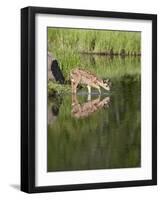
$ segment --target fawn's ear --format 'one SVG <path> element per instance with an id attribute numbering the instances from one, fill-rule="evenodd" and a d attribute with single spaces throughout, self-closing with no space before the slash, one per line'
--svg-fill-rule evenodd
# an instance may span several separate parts
<path id="1" fill-rule="evenodd" d="M 108 85 L 109 86 L 111 87 L 112 85 L 112 83 L 110 79 L 109 78 L 106 82 Z"/>
<path id="2" fill-rule="evenodd" d="M 109 85 L 111 84 L 111 80 L 109 79 L 105 80 L 103 80 L 103 83 L 107 83 L 105 84 Z"/>

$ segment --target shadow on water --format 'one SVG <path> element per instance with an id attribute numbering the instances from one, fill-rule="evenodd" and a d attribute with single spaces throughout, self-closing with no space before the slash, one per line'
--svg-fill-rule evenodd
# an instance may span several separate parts
<path id="1" fill-rule="evenodd" d="M 59 96 L 48 100 L 48 164 L 47 162 L 48 172 L 57 171 L 78 170 L 101 169 L 128 168 L 140 167 L 141 159 L 141 141 L 140 106 L 140 76 L 129 75 L 118 79 L 116 78 L 112 80 L 113 85 L 111 93 L 102 95 L 100 96 L 93 93 L 90 98 L 85 94 L 83 90 L 74 96 L 69 95 Z"/>

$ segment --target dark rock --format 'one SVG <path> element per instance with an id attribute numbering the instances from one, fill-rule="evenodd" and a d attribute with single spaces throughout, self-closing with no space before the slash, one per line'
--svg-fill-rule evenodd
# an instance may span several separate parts
<path id="1" fill-rule="evenodd" d="M 57 81 L 62 84 L 64 83 L 65 79 L 61 70 L 59 66 L 58 61 L 54 58 L 50 52 L 48 52 L 48 80 L 53 80 Z"/>
<path id="2" fill-rule="evenodd" d="M 48 101 L 53 102 L 52 105 L 48 106 L 48 124 L 53 124 L 56 120 L 59 114 L 60 107 L 62 103 L 62 96 L 58 96 L 58 94 L 56 97 L 50 98 L 50 100 Z"/>
<path id="3" fill-rule="evenodd" d="M 52 75 L 54 76 L 55 80 L 62 84 L 64 83 L 65 79 L 62 73 L 58 63 L 57 60 L 53 60 L 51 66 Z"/>

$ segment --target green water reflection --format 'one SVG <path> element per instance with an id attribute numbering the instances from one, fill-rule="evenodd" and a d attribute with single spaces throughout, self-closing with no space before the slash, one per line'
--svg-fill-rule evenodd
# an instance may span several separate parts
<path id="1" fill-rule="evenodd" d="M 47 166 L 48 172 L 57 171 L 78 170 L 101 169 L 128 168 L 140 167 L 141 161 L 141 119 L 140 106 L 141 78 L 139 74 L 127 74 L 124 76 L 112 78 L 112 84 L 113 84 L 111 92 L 107 93 L 103 92 L 100 97 L 94 89 L 91 97 L 88 96 L 85 89 L 80 90 L 76 96 L 72 96 L 71 94 L 56 96 L 48 99 L 48 133 Z"/>

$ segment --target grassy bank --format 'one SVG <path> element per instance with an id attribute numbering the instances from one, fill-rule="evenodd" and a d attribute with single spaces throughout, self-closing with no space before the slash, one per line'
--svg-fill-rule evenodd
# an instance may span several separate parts
<path id="1" fill-rule="evenodd" d="M 69 76 L 71 69 L 79 67 L 92 72 L 101 78 L 117 78 L 128 75 L 133 75 L 140 74 L 140 56 L 126 56 L 123 58 L 120 56 L 108 56 L 108 52 L 113 52 L 113 54 L 120 54 L 124 50 L 125 53 L 130 55 L 134 53 L 140 53 L 141 49 L 141 34 L 138 32 L 109 31 L 74 29 L 52 28 L 48 28 L 48 50 L 52 53 L 53 57 L 57 59 L 59 63 L 60 67 L 65 78 L 65 80 L 69 80 L 71 78 Z M 68 91 L 68 88 L 63 86 L 55 85 L 49 83 L 48 88 L 48 92 L 52 94 L 55 91 L 59 91 L 60 93 Z M 106 52 L 106 56 L 99 56 L 105 54 L 103 53 Z"/>
<path id="2" fill-rule="evenodd" d="M 113 52 L 118 53 L 122 51 L 123 48 L 125 52 L 140 52 L 140 46 L 141 34 L 138 32 L 107 31 L 89 30 L 73 29 L 64 29 L 48 28 L 48 49 L 58 61 L 60 64 L 61 69 L 66 79 L 68 79 L 69 73 L 71 69 L 77 67 L 86 68 L 92 71 L 100 76 L 107 74 L 110 76 L 114 76 L 126 73 L 129 69 L 130 73 L 134 70 L 134 73 L 139 70 L 139 68 L 131 69 L 130 58 L 127 64 L 128 70 L 124 66 L 124 60 L 120 59 L 114 63 L 115 67 L 111 67 L 111 60 L 108 55 L 101 59 L 100 56 L 93 56 L 81 54 L 80 52 L 107 52 L 112 50 Z M 134 62 L 138 62 L 139 56 L 136 60 L 134 56 Z M 93 63 L 91 62 L 93 58 Z"/>
<path id="3" fill-rule="evenodd" d="M 48 96 L 52 96 L 51 97 L 56 95 L 59 94 L 71 93 L 71 89 L 70 85 L 65 84 L 67 85 L 65 85 L 59 84 L 52 81 L 48 81 Z"/>
<path id="4" fill-rule="evenodd" d="M 123 49 L 127 54 L 135 53 L 140 53 L 141 47 L 140 48 L 141 33 L 139 32 L 134 32 L 114 31 L 96 30 L 74 29 L 64 29 L 48 28 L 48 34 L 49 50 L 55 50 L 56 47 L 60 50 L 66 50 L 76 52 L 108 52 L 120 54 Z"/>

